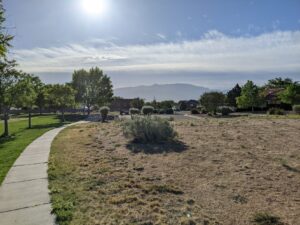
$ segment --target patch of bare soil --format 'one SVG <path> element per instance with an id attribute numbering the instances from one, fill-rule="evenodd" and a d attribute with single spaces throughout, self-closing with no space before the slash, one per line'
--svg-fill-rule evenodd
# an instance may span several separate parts
<path id="1" fill-rule="evenodd" d="M 171 143 L 163 145 L 137 145 L 124 138 L 119 122 L 85 124 L 67 130 L 55 140 L 51 154 L 50 169 L 55 176 L 50 181 L 51 189 L 73 201 L 74 211 L 70 224 L 200 224 L 247 225 L 254 224 L 253 219 L 256 213 L 267 213 L 277 216 L 283 224 L 300 225 L 300 120 L 260 119 L 237 118 L 231 119 L 216 119 L 202 118 L 195 121 L 179 121 L 173 122 L 175 128 L 179 135 L 177 143 Z"/>

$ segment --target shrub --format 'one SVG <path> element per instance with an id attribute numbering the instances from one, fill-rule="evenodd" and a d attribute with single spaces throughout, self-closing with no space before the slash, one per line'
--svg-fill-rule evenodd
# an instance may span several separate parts
<path id="1" fill-rule="evenodd" d="M 226 116 L 230 114 L 231 112 L 232 114 L 232 111 L 230 107 L 226 106 L 221 106 L 223 107 L 219 107 L 219 112 L 223 115 L 221 116 Z"/>
<path id="2" fill-rule="evenodd" d="M 191 114 L 199 114 L 201 113 L 197 110 L 199 109 L 192 109 L 191 112 Z"/>
<path id="3" fill-rule="evenodd" d="M 270 115 L 284 115 L 285 114 L 284 110 L 277 108 L 270 108 L 267 113 Z"/>
<path id="4" fill-rule="evenodd" d="M 101 106 L 100 111 L 102 121 L 103 123 L 106 119 L 110 110 L 110 108 L 106 106 L 103 107 L 102 108 Z"/>
<path id="5" fill-rule="evenodd" d="M 174 114 L 174 110 L 171 108 L 169 108 L 165 110 L 165 114 L 172 115 Z"/>
<path id="6" fill-rule="evenodd" d="M 254 215 L 253 222 L 257 224 L 258 225 L 282 225 L 281 221 L 280 223 L 280 218 L 276 216 L 271 215 L 267 213 L 258 213 Z"/>
<path id="7" fill-rule="evenodd" d="M 208 113 L 206 109 L 202 108 L 200 111 L 201 114 L 207 114 Z"/>
<path id="8" fill-rule="evenodd" d="M 141 112 L 145 115 L 149 115 L 153 114 L 154 110 L 155 109 L 151 106 L 143 106 L 141 111 L 143 111 Z"/>
<path id="9" fill-rule="evenodd" d="M 133 138 L 135 142 L 150 143 L 157 143 L 165 141 L 169 141 L 175 138 L 176 134 L 176 133 L 171 125 L 168 120 L 157 117 L 144 117 L 138 116 L 133 118 L 133 120 L 124 121 L 123 126 L 123 132 L 126 138 Z"/>
<path id="10" fill-rule="evenodd" d="M 140 110 L 137 108 L 130 108 L 129 111 L 130 116 L 131 115 L 135 115 L 140 114 Z"/>
<path id="11" fill-rule="evenodd" d="M 164 109 L 160 109 L 159 112 L 159 114 L 165 114 L 165 110 Z"/>
<path id="12" fill-rule="evenodd" d="M 300 114 L 300 105 L 294 105 L 293 107 L 293 111 L 298 114 Z"/>

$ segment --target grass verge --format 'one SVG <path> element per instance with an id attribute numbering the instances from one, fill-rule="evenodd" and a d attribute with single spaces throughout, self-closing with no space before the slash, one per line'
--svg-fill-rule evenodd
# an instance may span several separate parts
<path id="1" fill-rule="evenodd" d="M 7 173 L 15 161 L 23 151 L 30 143 L 43 134 L 48 131 L 63 124 L 60 121 L 60 117 L 56 115 L 47 115 L 45 116 L 36 116 L 32 118 L 32 129 L 27 129 L 28 123 L 28 118 L 23 118 L 13 119 L 9 120 L 9 127 L 10 137 L 0 137 L 0 186 L 3 181 Z M 68 115 L 66 123 L 70 123 L 72 121 L 76 121 L 82 118 L 79 116 L 75 116 Z M 3 132 L 3 121 L 1 121 L 0 128 L 0 134 L 4 133 Z"/>

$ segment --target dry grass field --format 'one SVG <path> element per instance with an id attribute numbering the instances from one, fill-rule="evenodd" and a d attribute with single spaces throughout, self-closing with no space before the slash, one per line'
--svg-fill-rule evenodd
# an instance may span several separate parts
<path id="1" fill-rule="evenodd" d="M 58 216 L 59 224 L 93 225 L 98 224 L 132 224 L 149 225 L 153 224 L 188 225 L 198 224 L 203 225 L 219 224 L 226 225 L 248 225 L 253 224 L 266 225 L 277 224 L 300 225 L 300 120 L 286 119 L 267 119 L 243 118 L 225 119 L 201 118 L 197 120 L 176 121 L 172 122 L 178 134 L 178 142 L 159 145 L 145 145 L 132 143 L 123 136 L 120 122 L 82 124 L 68 128 L 59 135 L 53 143 L 49 166 L 49 175 L 54 211 Z"/>

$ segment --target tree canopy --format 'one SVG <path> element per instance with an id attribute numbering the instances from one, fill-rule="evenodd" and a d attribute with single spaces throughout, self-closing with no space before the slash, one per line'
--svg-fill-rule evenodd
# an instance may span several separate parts
<path id="1" fill-rule="evenodd" d="M 103 74 L 103 71 L 96 67 L 87 71 L 83 69 L 76 71 L 74 71 L 72 81 L 72 86 L 76 91 L 76 102 L 83 104 L 88 108 L 88 112 L 90 112 L 90 108 L 94 105 L 98 105 L 99 106 L 104 105 L 112 101 L 113 93 L 112 84 L 110 79 L 107 75 Z"/>
<path id="2" fill-rule="evenodd" d="M 236 107 L 237 105 L 236 101 L 237 97 L 240 97 L 241 93 L 241 88 L 238 83 L 237 85 L 236 83 L 236 86 L 230 90 L 227 94 L 226 99 L 227 104 L 230 106 Z"/>
<path id="3" fill-rule="evenodd" d="M 239 108 L 252 108 L 252 111 L 254 111 L 254 107 L 256 107 L 260 106 L 261 102 L 261 99 L 259 95 L 259 88 L 251 81 L 247 81 L 247 83 L 242 87 L 241 96 L 237 98 L 237 104 Z"/>
<path id="4" fill-rule="evenodd" d="M 216 113 L 218 107 L 224 105 L 225 100 L 225 96 L 223 93 L 219 92 L 208 92 L 210 93 L 205 93 L 201 96 L 200 101 L 201 106 L 204 106 L 207 111 L 211 112 Z"/>

